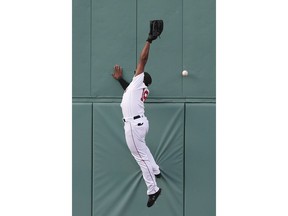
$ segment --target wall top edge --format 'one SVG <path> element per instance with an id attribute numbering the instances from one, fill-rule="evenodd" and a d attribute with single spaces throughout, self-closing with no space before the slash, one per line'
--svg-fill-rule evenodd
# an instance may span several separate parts
<path id="1" fill-rule="evenodd" d="M 158 98 L 155 97 L 147 99 L 146 103 L 216 103 L 216 98 L 172 98 L 162 98 L 164 97 Z M 72 103 L 121 103 L 121 99 L 120 97 L 116 98 L 109 97 L 105 98 L 85 97 L 73 97 L 72 99 Z"/>

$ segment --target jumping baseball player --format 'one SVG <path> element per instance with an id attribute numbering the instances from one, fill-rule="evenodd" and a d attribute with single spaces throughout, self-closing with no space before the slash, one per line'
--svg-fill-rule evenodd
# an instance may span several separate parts
<path id="1" fill-rule="evenodd" d="M 150 30 L 148 38 L 140 55 L 140 58 L 132 81 L 130 84 L 124 80 L 122 76 L 123 72 L 122 68 L 118 65 L 114 65 L 114 72 L 112 75 L 121 85 L 125 91 L 123 95 L 121 105 L 123 117 L 126 142 L 131 153 L 140 167 L 145 182 L 147 187 L 147 192 L 148 198 L 147 207 L 151 207 L 155 202 L 161 192 L 161 188 L 158 188 L 155 175 L 158 179 L 161 175 L 159 167 L 156 163 L 145 141 L 145 137 L 149 129 L 149 123 L 145 115 L 144 107 L 144 103 L 149 94 L 148 86 L 152 83 L 152 79 L 148 72 L 144 72 L 144 68 L 147 62 L 151 43 L 162 33 L 163 27 L 163 20 L 154 20 L 150 22 Z"/>

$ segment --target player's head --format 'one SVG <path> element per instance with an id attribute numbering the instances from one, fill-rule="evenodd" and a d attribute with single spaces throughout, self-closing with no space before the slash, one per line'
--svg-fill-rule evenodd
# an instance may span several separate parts
<path id="1" fill-rule="evenodd" d="M 144 72 L 144 82 L 143 80 L 144 83 L 147 87 L 151 85 L 152 81 L 152 79 L 149 73 L 148 72 Z"/>

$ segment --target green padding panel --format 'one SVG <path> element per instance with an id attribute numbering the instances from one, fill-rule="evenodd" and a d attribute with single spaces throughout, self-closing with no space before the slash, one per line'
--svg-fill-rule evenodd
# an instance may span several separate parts
<path id="1" fill-rule="evenodd" d="M 73 0 L 73 43 L 72 41 L 73 49 L 73 53 L 72 57 L 73 59 L 72 63 L 73 73 L 72 80 L 73 78 L 73 89 L 72 93 L 73 97 L 80 96 L 90 96 L 90 51 L 91 47 L 90 38 L 91 32 L 90 28 L 91 24 L 91 0 Z"/>
<path id="2" fill-rule="evenodd" d="M 92 149 L 92 104 L 88 104 L 75 103 L 73 106 L 73 120 L 72 124 L 73 136 L 73 150 L 72 148 L 73 156 L 73 182 L 72 186 L 73 200 L 73 216 L 91 216 L 92 208 Z"/>
<path id="3" fill-rule="evenodd" d="M 120 64 L 124 69 L 124 78 L 130 81 L 132 80 L 133 74 L 136 67 L 136 0 L 130 0 L 123 1 L 113 0 L 94 0 L 92 3 L 92 49 L 91 64 L 92 68 L 91 72 L 92 92 L 92 96 L 122 96 L 123 91 L 117 82 L 111 76 L 115 64 Z"/>
<path id="4" fill-rule="evenodd" d="M 215 183 L 216 179 L 216 147 L 216 111 L 215 104 L 186 104 L 185 143 L 185 215 L 190 216 L 190 215 L 201 216 L 216 216 L 216 187 Z"/>
<path id="5" fill-rule="evenodd" d="M 157 181 L 163 192 L 156 204 L 151 208 L 146 208 L 147 199 L 145 182 L 143 181 L 140 169 L 131 154 L 127 146 L 125 141 L 121 110 L 118 103 L 98 103 L 93 105 L 93 147 L 93 216 L 146 216 L 163 215 L 168 216 L 183 215 L 183 162 L 184 104 L 146 104 L 146 110 L 150 123 L 150 130 L 147 137 L 147 143 L 150 149 L 161 169 L 163 174 L 163 178 Z"/>
<path id="6" fill-rule="evenodd" d="M 216 4 L 215 0 L 183 0 L 183 69 L 189 70 L 189 76 L 183 78 L 183 96 L 200 97 L 205 97 L 214 98 L 216 95 Z"/>
<path id="7" fill-rule="evenodd" d="M 182 96 L 182 78 L 181 74 L 182 70 L 182 1 L 176 0 L 147 0 L 143 1 L 138 1 L 137 8 L 137 55 L 139 55 L 147 38 L 149 30 L 149 21 L 155 19 L 164 19 L 164 29 L 160 39 L 158 39 L 152 43 L 148 62 L 145 68 L 145 71 L 149 72 L 153 79 L 153 83 L 150 88 L 151 92 L 150 93 L 151 96 Z"/>

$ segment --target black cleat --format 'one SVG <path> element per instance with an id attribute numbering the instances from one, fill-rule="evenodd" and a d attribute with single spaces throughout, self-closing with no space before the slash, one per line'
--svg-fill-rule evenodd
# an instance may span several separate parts
<path id="1" fill-rule="evenodd" d="M 160 172 L 159 174 L 155 174 L 156 179 L 157 178 L 161 178 L 162 176 Z"/>
<path id="2" fill-rule="evenodd" d="M 159 188 L 159 189 L 155 194 L 149 195 L 147 196 L 149 196 L 147 204 L 147 207 L 150 207 L 154 204 L 161 192 L 161 188 Z"/>

